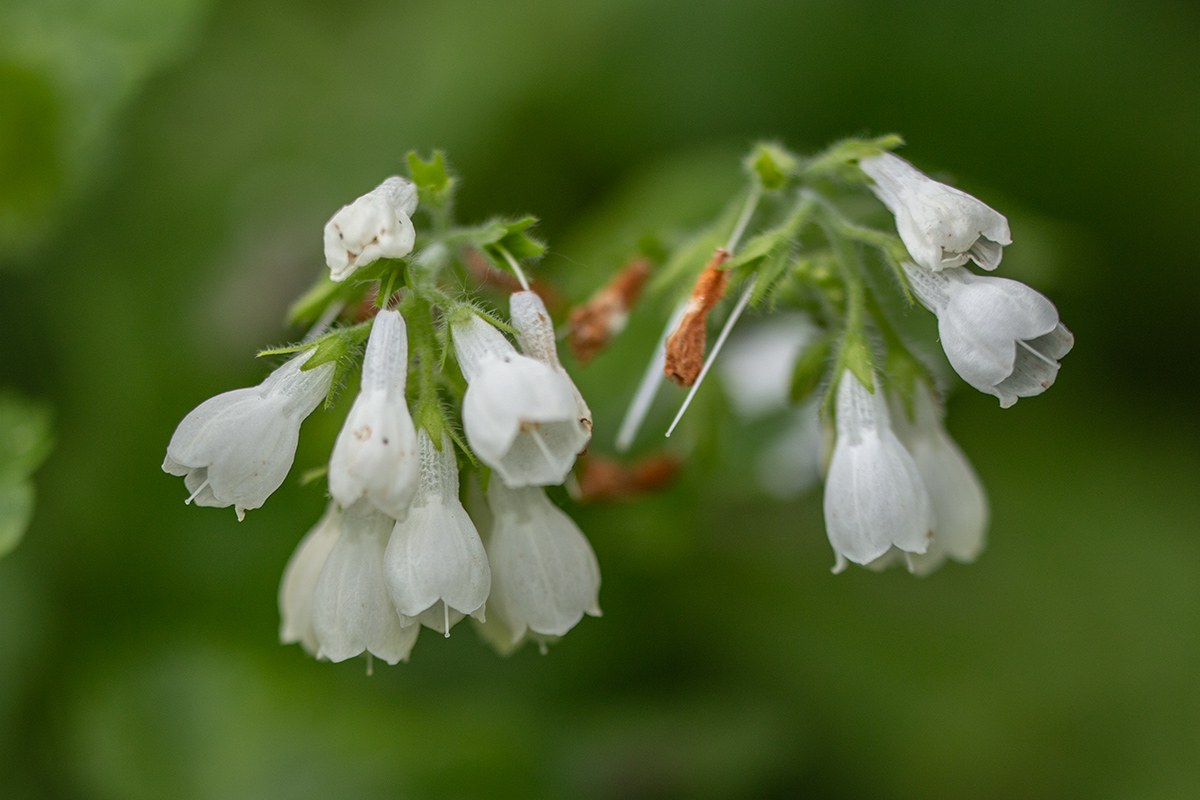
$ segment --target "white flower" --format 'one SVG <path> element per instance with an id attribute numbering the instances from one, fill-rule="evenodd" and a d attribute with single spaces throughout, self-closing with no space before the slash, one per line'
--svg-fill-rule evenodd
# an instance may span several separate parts
<path id="1" fill-rule="evenodd" d="M 382 310 L 376 315 L 364 357 L 360 390 L 335 443 L 329 466 L 329 489 L 333 497 L 346 508 L 364 496 L 379 510 L 395 519 L 403 517 L 418 488 L 420 466 L 417 451 L 416 433 L 405 396 L 408 362 L 406 328 L 403 318 L 397 311 Z"/>
<path id="2" fill-rule="evenodd" d="M 940 339 L 951 365 L 965 381 L 980 391 L 996 396 L 1004 408 L 1012 406 L 1018 398 L 1039 395 L 1053 384 L 1060 366 L 1058 362 L 1073 346 L 1074 337 L 1059 321 L 1058 313 L 1053 303 L 1032 288 L 1013 280 L 976 275 L 964 268 L 947 269 L 935 275 L 906 262 L 904 267 L 914 293 L 922 304 L 937 315 Z"/>
<path id="3" fill-rule="evenodd" d="M 915 387 L 911 421 L 897 398 L 892 398 L 892 413 L 896 434 L 913 458 L 930 498 L 934 522 L 934 536 L 925 554 L 907 554 L 909 571 L 919 575 L 929 574 L 947 557 L 966 563 L 973 562 L 984 548 L 989 515 L 988 503 L 984 487 L 967 458 L 949 436 L 942 424 L 943 413 L 928 388 L 919 381 Z"/>
<path id="4" fill-rule="evenodd" d="M 342 516 L 335 502 L 331 501 L 321 519 L 304 537 L 294 551 L 285 568 L 279 592 L 278 600 L 281 617 L 280 638 L 283 644 L 298 642 L 311 655 L 316 655 L 319 647 L 312 619 L 313 599 L 315 587 L 325 562 L 341 534 Z"/>
<path id="5" fill-rule="evenodd" d="M 184 477 L 186 486 L 197 506 L 234 507 L 239 521 L 247 510 L 259 508 L 282 483 L 293 463 L 301 423 L 328 394 L 335 366 L 330 362 L 305 371 L 300 368 L 312 353 L 311 349 L 282 365 L 257 386 L 226 392 L 206 400 L 183 419 L 170 440 L 162 467 L 168 473 Z"/>
<path id="6" fill-rule="evenodd" d="M 529 633 L 560 637 L 577 624 L 584 614 L 599 616 L 598 595 L 600 576 L 596 558 L 586 538 L 572 520 L 548 501 L 542 488 L 534 487 L 511 489 L 494 480 L 488 488 L 488 498 L 494 519 L 487 550 L 492 569 L 492 592 L 488 604 L 508 625 L 512 643 L 516 644 Z"/>
<path id="7" fill-rule="evenodd" d="M 415 240 L 415 230 L 410 218 L 416 208 L 418 200 L 417 189 L 413 183 L 397 176 L 391 176 L 373 190 L 338 210 L 324 226 L 324 248 L 333 281 L 342 281 L 359 267 L 369 264 L 382 257 L 401 258 L 412 251 Z"/>
<path id="8" fill-rule="evenodd" d="M 587 433 L 579 421 L 575 395 L 569 381 L 548 365 L 518 353 L 506 339 L 488 323 L 473 315 L 452 324 L 452 339 L 459 364 L 468 383 L 462 406 L 464 432 L 473 451 L 511 487 L 558 484 L 564 481 L 577 455 L 587 441 Z"/>
<path id="9" fill-rule="evenodd" d="M 835 573 L 845 569 L 845 559 L 861 564 L 867 564 L 887 553 L 892 546 L 909 553 L 926 553 L 932 533 L 932 517 L 929 497 L 915 462 L 892 431 L 886 402 L 879 386 L 873 394 L 848 370 L 842 374 L 837 391 L 836 416 L 836 442 L 827 477 L 824 498 L 824 514 L 828 536 L 837 558 Z"/>
<path id="10" fill-rule="evenodd" d="M 541 297 L 532 291 L 514 292 L 510 297 L 510 313 L 512 324 L 517 332 L 517 338 L 523 353 L 549 366 L 569 383 L 575 399 L 577 418 L 587 437 L 577 452 L 582 452 L 586 447 L 592 433 L 592 416 L 587 403 L 559 360 L 556 347 L 556 334 L 549 314 Z"/>
<path id="11" fill-rule="evenodd" d="M 384 554 L 384 574 L 390 596 L 401 617 L 414 618 L 429 627 L 449 635 L 449 627 L 466 615 L 473 615 L 482 620 L 491 582 L 487 556 L 475 526 L 459 500 L 458 469 L 450 437 L 443 433 L 440 453 L 435 447 L 428 433 L 423 429 L 417 434 L 421 468 L 420 489 L 406 516 L 396 523 Z"/>
<path id="12" fill-rule="evenodd" d="M 859 166 L 874 182 L 869 187 L 895 217 L 897 230 L 908 251 L 919 265 L 933 271 L 964 265 L 969 258 L 986 270 L 996 269 L 1001 260 L 1003 247 L 1012 243 L 1007 219 L 973 196 L 929 178 L 906 161 L 889 152 L 860 159 Z"/>
<path id="13" fill-rule="evenodd" d="M 318 645 L 318 657 L 340 662 L 367 651 L 391 664 L 407 658 L 416 640 L 419 625 L 404 626 L 388 594 L 383 573 L 383 553 L 395 521 L 374 509 L 369 502 L 360 501 L 344 510 L 341 534 L 328 556 L 316 582 L 312 603 L 312 621 Z"/>

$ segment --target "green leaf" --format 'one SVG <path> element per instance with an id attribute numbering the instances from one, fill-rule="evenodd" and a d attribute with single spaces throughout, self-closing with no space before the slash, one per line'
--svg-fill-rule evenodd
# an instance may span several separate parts
<path id="1" fill-rule="evenodd" d="M 10 393 L 0 393 L 0 483 L 17 483 L 29 477 L 40 465 L 52 449 L 51 414 L 46 406 L 29 401 Z"/>
<path id="2" fill-rule="evenodd" d="M 11 551 L 22 539 L 32 516 L 34 501 L 34 489 L 31 481 L 22 481 L 14 484 L 0 484 L 0 558 Z"/>
<path id="3" fill-rule="evenodd" d="M 456 181 L 447 171 L 443 151 L 434 151 L 428 162 L 422 160 L 413 150 L 406 155 L 411 178 L 418 188 L 419 199 L 424 203 L 436 206 L 443 206 L 452 194 Z"/>
<path id="4" fill-rule="evenodd" d="M 780 145 L 773 143 L 761 143 L 745 158 L 744 165 L 757 179 L 764 190 L 769 191 L 778 190 L 786 184 L 789 178 L 797 172 L 800 159 Z"/>

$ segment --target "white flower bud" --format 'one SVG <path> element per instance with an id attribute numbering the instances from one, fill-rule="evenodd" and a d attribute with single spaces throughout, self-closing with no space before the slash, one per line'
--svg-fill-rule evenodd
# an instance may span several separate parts
<path id="1" fill-rule="evenodd" d="M 415 230 L 410 218 L 417 206 L 417 189 L 413 183 L 397 176 L 391 176 L 373 190 L 338 210 L 324 226 L 324 248 L 333 281 L 345 280 L 356 268 L 369 264 L 382 257 L 401 258 L 412 251 L 415 241 Z"/>
<path id="2" fill-rule="evenodd" d="M 329 466 L 329 492 L 346 508 L 364 496 L 378 509 L 396 520 L 403 517 L 418 488 L 420 465 L 417 452 L 416 433 L 405 396 L 408 364 L 407 335 L 404 320 L 397 311 L 383 310 L 376 315 L 364 357 L 360 391 L 336 440 Z"/>
<path id="3" fill-rule="evenodd" d="M 314 589 L 312 613 L 313 624 L 318 644 L 318 657 L 339 662 L 368 651 L 392 665 L 407 658 L 417 638 L 419 625 L 404 626 L 388 594 L 383 573 L 383 553 L 395 521 L 375 510 L 367 501 L 360 501 L 344 510 L 341 535 L 328 555 Z"/>
<path id="4" fill-rule="evenodd" d="M 342 516 L 335 502 L 330 502 L 322 518 L 304 537 L 294 551 L 285 568 L 279 592 L 278 601 L 281 616 L 280 639 L 283 644 L 298 642 L 311 655 L 316 656 L 319 647 L 312 619 L 313 599 L 315 586 L 326 561 L 341 534 Z"/>
<path id="5" fill-rule="evenodd" d="M 892 546 L 909 553 L 925 553 L 933 536 L 930 500 L 915 462 L 892 431 L 886 402 L 879 386 L 873 394 L 848 370 L 842 374 L 837 390 L 836 417 L 836 442 L 827 477 L 824 498 L 824 513 L 828 537 L 837 557 L 835 573 L 844 569 L 846 559 L 861 564 L 867 564 L 887 553 Z"/>
<path id="6" fill-rule="evenodd" d="M 162 470 L 182 477 L 197 506 L 234 507 L 239 521 L 247 510 L 259 508 L 282 483 L 293 463 L 301 423 L 328 394 L 333 374 L 333 364 L 327 363 L 306 371 L 300 368 L 311 355 L 311 350 L 295 357 L 274 371 L 258 386 L 234 390 L 212 397 L 191 411 L 180 423 L 169 442 Z"/>
<path id="7" fill-rule="evenodd" d="M 599 616 L 598 595 L 600 575 L 596 558 L 587 540 L 571 518 L 550 503 L 541 487 L 510 489 L 498 482 L 492 482 L 488 490 L 488 501 L 495 518 L 487 550 L 492 569 L 492 592 L 488 603 L 508 625 L 512 643 L 516 644 L 529 633 L 560 637 L 577 624 L 584 614 Z"/>
<path id="8" fill-rule="evenodd" d="M 1003 247 L 1012 243 L 1007 219 L 973 196 L 929 178 L 906 161 L 889 152 L 860 159 L 859 166 L 874 182 L 870 188 L 895 217 L 897 231 L 913 259 L 922 267 L 933 271 L 964 265 L 969 258 L 986 270 L 995 269 L 1001 261 Z"/>
<path id="9" fill-rule="evenodd" d="M 491 582 L 487 556 L 475 526 L 460 502 L 458 494 L 458 470 L 450 436 L 443 434 L 441 452 L 436 449 L 427 432 L 423 429 L 417 434 L 421 468 L 420 488 L 406 516 L 395 524 L 384 555 L 384 572 L 389 593 L 398 612 L 404 617 L 417 619 L 425 625 L 448 635 L 448 628 L 465 615 L 473 615 L 482 620 Z"/>
<path id="10" fill-rule="evenodd" d="M 580 424 L 575 394 L 569 381 L 547 364 L 516 352 L 510 343 L 488 323 L 473 315 L 452 325 L 452 335 L 456 356 L 469 385 L 463 399 L 462 414 L 465 436 L 473 451 L 511 487 L 551 485 L 562 483 L 587 439 L 587 433 Z"/>
<path id="11" fill-rule="evenodd" d="M 906 262 L 904 267 L 914 293 L 923 305 L 937 315 L 940 339 L 949 361 L 957 373 L 974 388 L 999 398 L 1001 407 L 1010 407 L 1021 397 L 1037 396 L 1053 384 L 1060 366 L 1058 362 L 1073 346 L 1074 337 L 1059 321 L 1058 313 L 1052 302 L 1033 289 L 1017 281 L 974 274 L 964 268 L 950 268 L 935 275 Z"/>
<path id="12" fill-rule="evenodd" d="M 592 416 L 586 401 L 560 362 L 557 352 L 555 331 L 549 314 L 541 297 L 532 291 L 522 291 L 510 295 L 510 312 L 512 324 L 517 331 L 517 339 L 524 354 L 551 367 L 569 383 L 575 399 L 578 420 L 587 436 L 577 452 L 582 452 L 590 439 L 592 430 Z"/>
<path id="13" fill-rule="evenodd" d="M 965 455 L 949 436 L 942 424 L 942 412 L 927 387 L 918 381 L 913 396 L 913 417 L 911 421 L 896 398 L 892 398 L 892 418 L 897 436 L 913 458 L 930 498 L 934 522 L 934 537 L 924 555 L 908 554 L 909 570 L 916 574 L 926 574 L 934 569 L 947 557 L 966 563 L 973 562 L 984 548 L 989 515 L 987 497 L 981 481 Z"/>

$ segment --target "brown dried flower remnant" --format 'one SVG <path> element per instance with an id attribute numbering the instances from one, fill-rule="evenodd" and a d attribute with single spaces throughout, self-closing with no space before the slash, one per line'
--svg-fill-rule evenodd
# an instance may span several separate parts
<path id="1" fill-rule="evenodd" d="M 719 268 L 731 255 L 725 248 L 717 248 L 712 257 L 696 281 L 679 322 L 666 341 L 664 373 L 679 386 L 690 386 L 696 381 L 704 361 L 706 335 L 706 314 L 724 295 L 728 282 L 728 272 Z"/>
<path id="2" fill-rule="evenodd" d="M 623 330 L 628 320 L 630 310 L 638 298 L 650 271 L 650 262 L 644 258 L 638 258 L 631 261 L 604 286 L 598 290 L 582 305 L 571 309 L 568 318 L 570 347 L 578 360 L 585 364 L 609 344 L 611 340 Z"/>
<path id="3" fill-rule="evenodd" d="M 644 494 L 659 490 L 671 482 L 677 475 L 682 463 L 677 455 L 667 452 L 662 452 L 648 455 L 631 464 L 623 464 L 615 459 L 598 455 L 590 455 L 579 459 L 574 481 L 569 486 L 576 499 L 581 502 L 608 502 L 630 500 Z"/>

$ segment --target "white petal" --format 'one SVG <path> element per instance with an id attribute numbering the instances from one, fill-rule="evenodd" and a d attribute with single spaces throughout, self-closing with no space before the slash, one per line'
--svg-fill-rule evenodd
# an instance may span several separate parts
<path id="1" fill-rule="evenodd" d="M 822 435 L 818 415 L 819 402 L 810 402 L 792 411 L 787 427 L 763 452 L 756 461 L 756 470 L 759 483 L 768 494 L 779 499 L 790 499 L 800 495 L 817 483 L 821 476 Z"/>
<path id="2" fill-rule="evenodd" d="M 807 314 L 791 313 L 777 316 L 757 325 L 742 329 L 730 339 L 717 363 L 725 390 L 736 414 L 749 420 L 784 409 L 790 405 L 791 380 L 796 359 L 818 331 Z"/>
<path id="3" fill-rule="evenodd" d="M 285 568 L 279 592 L 278 602 L 281 616 L 280 639 L 283 644 L 299 642 L 307 652 L 315 656 L 319 646 L 312 620 L 313 600 L 316 583 L 330 553 L 341 534 L 341 515 L 335 503 L 330 502 L 323 517 L 305 536 L 294 551 Z"/>
<path id="4" fill-rule="evenodd" d="M 883 555 L 892 545 L 909 552 L 925 552 L 932 536 L 932 518 L 929 499 L 915 463 L 891 430 L 886 405 L 878 389 L 873 395 L 848 370 L 842 376 L 837 395 L 837 440 L 825 487 L 824 508 L 827 533 L 834 550 L 855 563 L 866 564 Z"/>
<path id="5" fill-rule="evenodd" d="M 383 257 L 400 258 L 411 252 L 415 239 L 415 232 L 410 217 L 416 206 L 416 187 L 402 178 L 392 177 L 373 190 L 338 210 L 326 224 L 324 231 L 324 249 L 327 263 L 334 281 L 344 280 L 356 269 Z"/>
<path id="6" fill-rule="evenodd" d="M 392 665 L 408 657 L 416 638 L 418 625 L 404 626 L 389 598 L 383 575 L 383 552 L 393 521 L 361 502 L 345 510 L 342 534 L 329 555 L 316 584 L 313 602 L 313 622 L 319 645 L 319 656 L 338 662 L 368 651 Z"/>
<path id="7" fill-rule="evenodd" d="M 458 499 L 457 468 L 450 438 L 444 435 L 441 453 L 436 450 L 423 429 L 419 435 L 422 464 L 421 490 L 405 518 L 395 524 L 384 557 L 386 583 L 395 607 L 401 615 L 419 618 L 429 624 L 423 613 L 444 601 L 459 618 L 464 614 L 481 614 L 490 590 L 491 577 L 486 554 L 477 530 Z"/>
<path id="8" fill-rule="evenodd" d="M 518 341 L 524 354 L 551 367 L 569 384 L 575 400 L 576 418 L 586 433 L 586 437 L 575 453 L 582 452 L 590 438 L 592 427 L 592 416 L 589 408 L 581 393 L 559 360 L 556 347 L 556 336 L 550 316 L 541 298 L 532 291 L 516 292 L 510 296 L 510 312 L 512 323 L 518 334 Z"/>
<path id="9" fill-rule="evenodd" d="M 569 517 L 551 504 L 541 488 L 509 489 L 494 481 L 487 494 L 496 519 L 488 547 L 493 583 L 491 603 L 512 628 L 514 645 L 529 630 L 541 634 L 561 636 L 577 624 L 584 614 L 600 616 L 597 598 L 600 581 L 599 569 L 593 551 L 582 533 Z"/>

